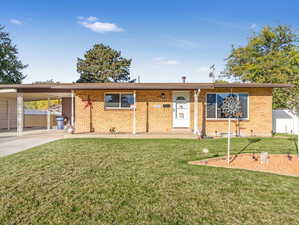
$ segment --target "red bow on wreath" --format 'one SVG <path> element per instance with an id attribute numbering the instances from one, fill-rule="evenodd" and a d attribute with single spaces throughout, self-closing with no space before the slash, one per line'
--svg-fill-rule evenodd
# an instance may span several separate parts
<path id="1" fill-rule="evenodd" d="M 92 101 L 88 95 L 88 98 L 86 102 L 86 104 L 84 108 L 85 110 L 88 106 L 89 107 L 92 109 L 93 105 L 92 107 Z"/>

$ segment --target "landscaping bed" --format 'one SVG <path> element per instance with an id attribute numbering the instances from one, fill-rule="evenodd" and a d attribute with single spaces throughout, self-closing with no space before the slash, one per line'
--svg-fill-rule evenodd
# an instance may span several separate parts
<path id="1" fill-rule="evenodd" d="M 220 167 L 244 169 L 258 171 L 275 173 L 283 175 L 295 176 L 299 176 L 299 159 L 297 155 L 283 154 L 270 154 L 268 157 L 267 162 L 262 162 L 260 154 L 240 154 L 238 155 L 231 156 L 230 160 L 230 164 L 228 165 L 227 157 L 221 157 L 213 158 L 197 161 L 190 161 L 189 164 L 196 165 L 203 165 Z"/>

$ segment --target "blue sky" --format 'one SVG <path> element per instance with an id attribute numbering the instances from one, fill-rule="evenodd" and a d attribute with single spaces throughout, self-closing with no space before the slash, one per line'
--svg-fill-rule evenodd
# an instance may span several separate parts
<path id="1" fill-rule="evenodd" d="M 299 0 L 293 0 L 278 1 L 270 0 L 232 1 L 234 0 L 220 1 L 213 0 L 207 1 L 178 1 L 174 0 L 146 1 L 103 1 L 99 0 L 91 1 L 68 0 L 50 1 L 11 1 L 1 2 L 0 24 L 5 25 L 20 53 L 21 60 L 30 66 L 24 72 L 27 76 L 24 83 L 51 79 L 62 82 L 71 82 L 77 80 L 79 75 L 76 71 L 76 63 L 77 57 L 82 57 L 85 51 L 89 49 L 96 43 L 103 43 L 121 51 L 124 57 L 132 58 L 131 76 L 134 78 L 140 76 L 142 82 L 179 82 L 182 75 L 187 76 L 187 82 L 209 82 L 208 73 L 208 66 L 216 64 L 217 73 L 223 70 L 225 63 L 224 59 L 228 56 L 232 45 L 238 46 L 245 44 L 248 36 L 265 25 L 272 25 L 287 24 L 298 30 L 299 26 Z"/>

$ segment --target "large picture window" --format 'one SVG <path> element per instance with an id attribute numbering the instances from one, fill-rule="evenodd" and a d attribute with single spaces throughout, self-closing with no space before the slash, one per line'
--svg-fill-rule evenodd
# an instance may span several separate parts
<path id="1" fill-rule="evenodd" d="M 248 94 L 244 93 L 210 93 L 212 94 L 207 94 L 207 100 L 206 98 L 207 103 L 206 112 L 207 119 L 224 119 L 229 118 L 222 112 L 221 108 L 223 104 L 225 98 L 229 96 L 234 96 L 240 101 L 241 109 L 241 114 L 239 118 L 244 119 L 248 119 Z"/>
<path id="2" fill-rule="evenodd" d="M 123 93 L 112 93 L 110 94 L 105 94 L 105 105 L 104 103 L 105 108 L 120 108 L 118 109 L 126 108 L 130 108 L 134 103 L 134 98 L 133 94 Z"/>

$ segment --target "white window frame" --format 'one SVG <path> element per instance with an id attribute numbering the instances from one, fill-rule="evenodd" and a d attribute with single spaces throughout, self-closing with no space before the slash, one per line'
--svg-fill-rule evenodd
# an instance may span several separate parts
<path id="1" fill-rule="evenodd" d="M 132 110 L 132 107 L 121 107 L 121 95 L 126 95 L 128 94 L 133 95 L 134 98 L 134 93 L 132 92 L 105 92 L 104 95 L 104 108 L 107 109 L 115 109 L 128 110 Z M 119 107 L 109 107 L 105 106 L 105 103 L 106 95 L 110 95 L 108 94 L 118 94 L 119 96 Z M 136 99 L 134 99 L 134 101 L 133 105 L 135 105 Z"/>
<path id="2" fill-rule="evenodd" d="M 238 96 L 239 99 L 239 94 L 247 94 L 247 118 L 231 118 L 231 120 L 245 120 L 245 121 L 250 119 L 250 107 L 249 109 L 250 103 L 249 105 L 250 100 L 250 96 L 248 92 L 215 92 L 207 92 L 205 98 L 205 116 L 206 120 L 227 120 L 230 118 L 217 118 L 218 99 L 217 96 L 219 94 L 234 94 Z M 215 118 L 208 118 L 207 115 L 207 106 L 208 104 L 207 99 L 207 95 L 209 94 L 216 94 L 216 107 Z"/>

